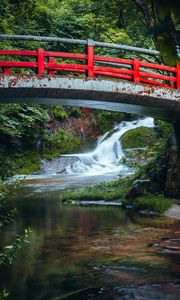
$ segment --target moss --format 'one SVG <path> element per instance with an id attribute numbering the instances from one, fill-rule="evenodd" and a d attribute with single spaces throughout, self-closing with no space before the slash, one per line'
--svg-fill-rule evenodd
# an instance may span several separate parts
<path id="1" fill-rule="evenodd" d="M 146 147 L 152 147 L 157 141 L 157 136 L 155 130 L 152 128 L 142 127 L 138 127 L 140 128 L 132 129 L 125 133 L 121 140 L 122 146 L 125 149 L 131 148 Z"/>

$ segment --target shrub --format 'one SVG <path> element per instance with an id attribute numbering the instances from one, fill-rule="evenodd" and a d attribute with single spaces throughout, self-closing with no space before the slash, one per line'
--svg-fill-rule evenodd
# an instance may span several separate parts
<path id="1" fill-rule="evenodd" d="M 68 115 L 67 113 L 61 105 L 56 105 L 54 106 L 53 106 L 52 110 L 54 115 L 56 118 L 61 120 L 63 119 L 67 119 Z"/>

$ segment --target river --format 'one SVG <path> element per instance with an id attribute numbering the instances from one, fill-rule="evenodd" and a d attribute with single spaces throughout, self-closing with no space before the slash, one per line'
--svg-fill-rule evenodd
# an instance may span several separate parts
<path id="1" fill-rule="evenodd" d="M 4 271 L 0 281 L 0 286 L 10 291 L 10 300 L 89 300 L 93 299 L 102 300 L 170 300 L 180 299 L 180 222 L 171 218 L 141 215 L 117 206 L 70 206 L 61 204 L 59 198 L 64 189 L 73 188 L 101 180 L 108 180 L 117 177 L 117 171 L 134 172 L 126 166 L 119 166 L 118 162 L 123 152 L 116 140 L 116 148 L 109 145 L 114 153 L 108 161 L 101 162 L 98 148 L 102 141 L 107 142 L 106 135 L 98 144 L 95 150 L 87 154 L 91 161 L 95 159 L 96 166 L 85 159 L 79 160 L 66 167 L 62 174 L 48 172 L 48 168 L 40 174 L 29 177 L 14 200 L 18 209 L 16 222 L 7 225 L 1 237 L 1 242 L 5 245 L 10 244 L 17 234 L 22 232 L 25 228 L 30 227 L 32 231 L 28 238 L 28 242 L 18 253 L 14 264 Z M 120 131 L 131 124 L 126 124 L 113 133 L 121 136 Z M 107 166 L 103 174 L 103 162 Z M 77 154 L 76 157 L 86 156 L 83 154 Z M 48 166 L 52 171 L 52 165 Z"/>

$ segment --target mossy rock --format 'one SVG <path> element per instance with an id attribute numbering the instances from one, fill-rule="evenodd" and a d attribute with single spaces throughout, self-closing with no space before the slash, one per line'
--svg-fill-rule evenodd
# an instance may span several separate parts
<path id="1" fill-rule="evenodd" d="M 154 129 L 152 128 L 142 127 L 138 127 L 138 128 L 130 130 L 124 134 L 121 140 L 122 147 L 125 149 L 129 149 L 143 147 L 153 147 L 157 141 L 157 135 Z"/>

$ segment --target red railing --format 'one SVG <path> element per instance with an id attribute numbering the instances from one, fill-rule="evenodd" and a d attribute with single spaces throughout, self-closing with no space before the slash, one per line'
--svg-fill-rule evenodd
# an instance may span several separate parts
<path id="1" fill-rule="evenodd" d="M 116 78 L 131 81 L 137 83 L 144 83 L 152 85 L 170 88 L 180 88 L 180 65 L 173 67 L 141 61 L 137 58 L 131 59 L 108 57 L 95 55 L 93 45 L 87 45 L 85 54 L 75 53 L 70 53 L 47 51 L 43 49 L 38 49 L 37 51 L 21 50 L 0 50 L 0 74 L 31 74 L 35 73 L 39 75 L 60 75 L 68 72 L 71 73 L 85 74 L 86 77 L 91 78 L 101 77 Z M 21 69 L 20 72 L 17 70 Z"/>

